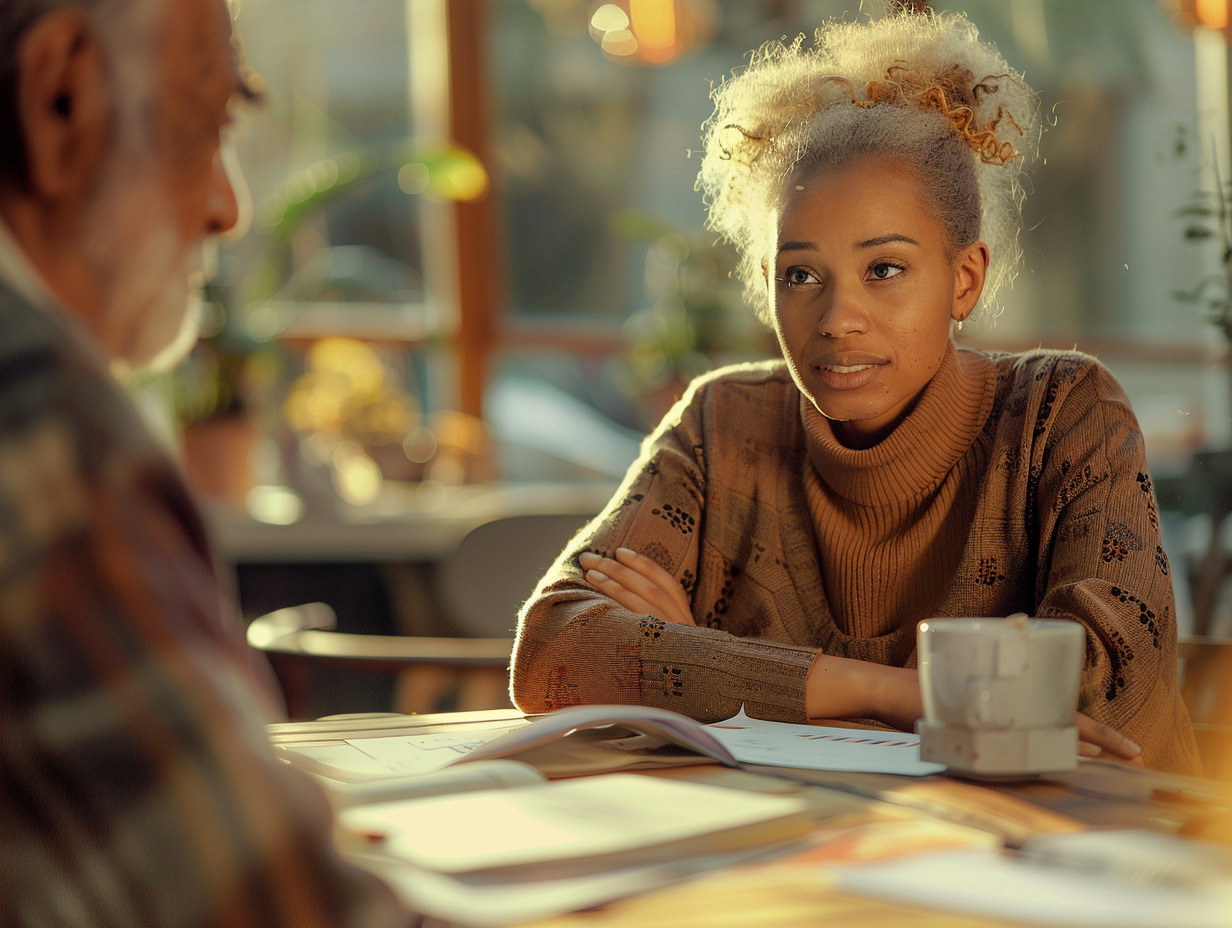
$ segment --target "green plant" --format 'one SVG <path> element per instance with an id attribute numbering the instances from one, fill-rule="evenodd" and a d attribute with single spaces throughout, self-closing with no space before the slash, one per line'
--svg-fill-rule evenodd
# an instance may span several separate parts
<path id="1" fill-rule="evenodd" d="M 267 399 L 279 377 L 284 353 L 277 337 L 286 320 L 268 310 L 267 303 L 276 298 L 293 272 L 292 245 L 296 234 L 306 221 L 359 185 L 383 173 L 396 172 L 399 186 L 408 196 L 423 194 L 451 200 L 471 200 L 487 192 L 488 178 L 485 169 L 471 153 L 449 144 L 420 148 L 405 143 L 348 152 L 319 161 L 289 175 L 262 203 L 254 236 L 259 239 L 258 253 L 241 280 L 217 279 L 207 285 L 203 294 L 205 309 L 201 337 L 186 363 L 173 374 L 171 390 L 175 416 L 181 426 L 214 418 L 250 414 L 258 397 Z"/>
<path id="2" fill-rule="evenodd" d="M 381 174 L 396 173 L 399 188 L 410 197 L 423 194 L 441 199 L 466 202 L 480 198 L 487 193 L 489 182 L 486 170 L 474 155 L 459 146 L 448 144 L 420 148 L 407 142 L 340 153 L 312 164 L 290 175 L 263 201 L 257 219 L 264 246 L 247 275 L 243 298 L 248 305 L 273 298 L 291 273 L 291 242 L 306 220 L 359 185 Z"/>
<path id="3" fill-rule="evenodd" d="M 619 237 L 648 245 L 645 280 L 650 305 L 631 315 L 624 326 L 634 377 L 650 389 L 672 381 L 687 381 L 721 363 L 763 357 L 775 353 L 766 329 L 758 323 L 743 300 L 740 286 L 731 275 L 736 259 L 731 248 L 705 234 L 690 236 L 663 220 L 640 213 L 628 212 L 617 215 L 614 228 Z"/>

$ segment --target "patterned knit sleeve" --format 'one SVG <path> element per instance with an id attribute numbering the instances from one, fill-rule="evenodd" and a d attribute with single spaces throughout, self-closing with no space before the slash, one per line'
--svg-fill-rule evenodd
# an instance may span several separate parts
<path id="1" fill-rule="evenodd" d="M 1061 366 L 1048 391 L 1055 401 L 1045 400 L 1037 430 L 1049 436 L 1033 468 L 1038 474 L 1037 504 L 1039 548 L 1037 586 L 1037 616 L 1075 618 L 1087 628 L 1080 710 L 1126 735 L 1142 747 L 1147 766 L 1192 774 L 1199 766 L 1189 721 L 1177 688 L 1176 624 L 1171 569 L 1161 543 L 1156 503 L 1145 459 L 1143 438 L 1122 388 L 1105 368 L 1096 364 L 1080 375 Z"/>
<path id="2" fill-rule="evenodd" d="M 516 705 L 527 712 L 542 712 L 578 704 L 643 704 L 668 708 L 707 722 L 732 716 L 744 705 L 751 716 L 804 722 L 804 681 L 816 652 L 759 638 L 737 636 L 706 626 L 705 606 L 693 603 L 694 616 L 700 627 L 677 625 L 628 611 L 584 582 L 577 557 L 586 550 L 612 557 L 619 546 L 648 555 L 676 577 L 692 598 L 705 526 L 707 424 L 713 383 L 702 382 L 692 388 L 650 437 L 610 504 L 567 547 L 521 612 L 512 668 L 511 691 Z"/>

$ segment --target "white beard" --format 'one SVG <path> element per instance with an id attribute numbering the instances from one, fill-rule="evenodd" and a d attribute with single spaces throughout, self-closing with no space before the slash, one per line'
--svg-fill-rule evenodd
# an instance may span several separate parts
<path id="1" fill-rule="evenodd" d="M 113 91 L 117 104 L 116 138 L 82 229 L 80 247 L 103 303 L 99 329 L 112 359 L 132 369 L 152 367 L 167 370 L 183 359 L 196 340 L 201 316 L 200 290 L 205 278 L 203 247 L 183 240 L 170 204 L 176 192 L 168 187 L 154 139 L 157 102 L 155 56 L 164 0 L 143 0 L 125 5 L 125 17 L 113 20 L 105 33 L 111 46 Z"/>
<path id="2" fill-rule="evenodd" d="M 167 207 L 168 192 L 161 179 L 156 159 L 121 143 L 109 161 L 83 231 L 82 250 L 100 287 L 104 306 L 102 329 L 113 357 L 132 369 L 152 368 L 167 371 L 183 359 L 196 341 L 201 315 L 200 288 L 204 281 L 204 248 L 184 246 Z"/>
<path id="3" fill-rule="evenodd" d="M 171 370 L 188 355 L 198 338 L 203 312 L 201 289 L 204 282 L 202 249 L 198 248 L 163 266 L 147 265 L 149 269 L 132 278 L 130 290 L 116 292 L 115 323 L 128 333 L 124 358 L 130 367 L 164 372 Z M 134 263 L 140 258 L 139 253 L 134 253 Z"/>

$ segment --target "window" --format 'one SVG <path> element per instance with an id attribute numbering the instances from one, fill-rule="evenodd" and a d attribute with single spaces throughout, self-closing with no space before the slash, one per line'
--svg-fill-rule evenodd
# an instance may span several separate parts
<path id="1" fill-rule="evenodd" d="M 701 198 L 693 189 L 701 124 L 709 114 L 709 89 L 762 42 L 799 33 L 856 5 L 849 0 L 669 0 L 686 47 L 666 62 L 621 62 L 591 19 L 597 4 L 568 0 L 247 0 L 240 18 L 251 57 L 270 84 L 271 106 L 249 131 L 244 158 L 263 226 L 228 252 L 220 292 L 263 336 L 278 332 L 296 348 L 325 333 L 357 336 L 375 343 L 423 410 L 486 411 L 489 429 L 512 449 L 499 472 L 514 477 L 615 474 L 686 379 L 714 364 L 775 354 L 773 339 L 751 319 L 727 273 L 730 259 L 705 231 Z M 1042 344 L 1093 351 L 1114 369 L 1131 393 L 1153 452 L 1164 469 L 1199 444 L 1227 441 L 1231 390 L 1215 363 L 1227 347 L 1196 305 L 1175 296 L 1221 265 L 1210 243 L 1188 243 L 1178 211 L 1200 185 L 1203 149 L 1193 40 L 1155 0 L 969 1 L 962 7 L 1038 90 L 1048 122 L 1026 207 L 1023 270 L 994 325 L 964 329 L 961 337 L 973 345 L 1015 349 Z M 459 142 L 486 162 L 492 191 L 479 203 L 452 206 L 417 194 L 416 169 L 398 170 L 447 137 Z M 553 410 L 529 416 L 607 431 L 604 463 L 531 442 L 515 410 Z M 328 183 L 355 153 L 384 167 L 311 205 L 282 241 L 268 233 L 295 203 L 287 184 Z M 866 2 L 860 15 L 880 15 L 880 4 Z"/>

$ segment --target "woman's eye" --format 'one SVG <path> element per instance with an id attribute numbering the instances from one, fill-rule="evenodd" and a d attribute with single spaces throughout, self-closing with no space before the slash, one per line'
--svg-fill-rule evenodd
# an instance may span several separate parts
<path id="1" fill-rule="evenodd" d="M 880 262 L 872 267 L 870 273 L 873 278 L 879 280 L 884 280 L 895 276 L 904 270 L 901 266 L 885 262 Z"/>
<path id="2" fill-rule="evenodd" d="M 805 268 L 797 266 L 787 269 L 782 276 L 777 278 L 789 287 L 797 287 L 811 284 L 815 284 L 820 282 L 817 277 Z"/>

